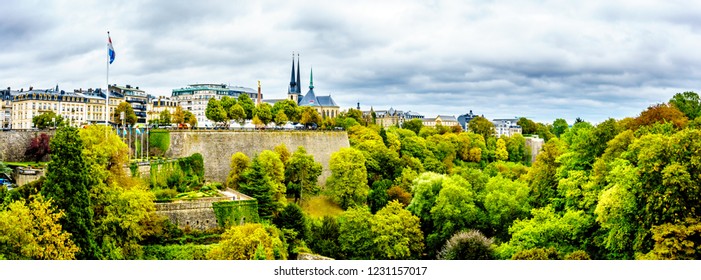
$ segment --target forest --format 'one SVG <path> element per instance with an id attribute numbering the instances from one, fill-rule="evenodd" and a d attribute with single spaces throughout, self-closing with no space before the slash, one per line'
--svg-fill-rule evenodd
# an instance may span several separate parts
<path id="1" fill-rule="evenodd" d="M 634 117 L 607 120 L 594 124 L 578 118 L 571 126 L 562 118 L 545 125 L 522 117 L 519 122 L 524 134 L 495 138 L 493 123 L 482 117 L 473 118 L 466 133 L 459 127 L 424 127 L 419 120 L 406 121 L 401 127 L 382 128 L 371 115 L 350 108 L 335 118 L 322 118 L 323 126 L 343 126 L 351 145 L 332 154 L 329 166 L 331 173 L 323 187 L 317 182 L 323 167 L 301 147 L 280 146 L 250 158 L 242 153 L 231 154 L 230 174 L 225 182 L 205 182 L 199 155 L 180 160 L 147 180 L 126 172 L 128 147 L 105 126 L 91 126 L 81 129 L 61 127 L 50 141 L 51 158 L 45 178 L 13 190 L 0 190 L 0 259 L 295 259 L 300 253 L 315 254 L 336 259 L 442 259 L 586 260 L 591 259 L 699 259 L 701 255 L 701 206 L 701 101 L 695 92 L 676 93 L 667 103 L 652 105 Z M 180 196 L 227 188 L 236 190 L 257 199 L 260 221 L 203 231 L 179 228 L 155 213 L 155 201 L 169 201 Z M 546 142 L 531 163 L 525 137 L 540 137 Z"/>

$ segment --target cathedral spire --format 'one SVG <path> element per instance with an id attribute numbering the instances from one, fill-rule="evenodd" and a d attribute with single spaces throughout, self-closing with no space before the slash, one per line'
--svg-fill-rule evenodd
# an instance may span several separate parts
<path id="1" fill-rule="evenodd" d="M 296 92 L 296 87 L 297 85 L 295 81 L 295 77 L 294 72 L 295 68 L 294 59 L 294 51 L 292 54 L 292 63 L 291 76 L 289 92 L 292 93 Z"/>
<path id="2" fill-rule="evenodd" d="M 311 68 L 310 71 L 310 83 L 309 87 L 311 89 L 309 90 L 314 89 L 313 80 L 313 68 Z"/>
<path id="3" fill-rule="evenodd" d="M 299 55 L 299 51 L 297 54 L 297 70 L 296 87 L 296 93 L 301 94 L 301 89 L 300 72 L 300 66 Z"/>

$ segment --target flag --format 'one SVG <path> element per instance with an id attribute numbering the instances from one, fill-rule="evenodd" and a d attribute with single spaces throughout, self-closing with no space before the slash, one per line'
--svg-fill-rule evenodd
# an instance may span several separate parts
<path id="1" fill-rule="evenodd" d="M 115 52 L 112 43 L 111 38 L 108 32 L 108 48 L 109 62 L 111 65 L 115 58 Z"/>

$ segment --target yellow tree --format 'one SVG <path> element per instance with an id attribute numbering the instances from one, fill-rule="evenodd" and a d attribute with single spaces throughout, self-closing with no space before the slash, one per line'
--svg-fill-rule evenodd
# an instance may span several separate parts
<path id="1" fill-rule="evenodd" d="M 281 240 L 279 230 L 272 226 L 253 223 L 230 227 L 221 237 L 221 240 L 218 245 L 211 250 L 207 255 L 209 259 L 226 260 L 250 260 L 258 258 L 273 260 L 274 259 L 287 259 L 287 253 Z"/>
<path id="2" fill-rule="evenodd" d="M 506 147 L 506 143 L 503 138 L 499 138 L 496 143 L 496 149 L 495 154 L 497 162 L 498 161 L 504 161 L 508 160 L 509 155 Z"/>
<path id="3" fill-rule="evenodd" d="M 31 197 L 27 206 L 24 201 L 17 201 L 10 204 L 7 210 L 0 212 L 0 256 L 9 259 L 27 259 L 60 260 L 74 259 L 79 249 L 70 238 L 70 234 L 64 231 L 58 221 L 65 214 L 61 211 L 53 213 L 50 200 L 44 200 L 42 195 Z"/>

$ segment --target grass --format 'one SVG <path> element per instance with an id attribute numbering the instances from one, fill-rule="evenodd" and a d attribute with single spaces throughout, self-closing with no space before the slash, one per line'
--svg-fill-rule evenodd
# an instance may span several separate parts
<path id="1" fill-rule="evenodd" d="M 302 201 L 301 205 L 303 210 L 309 215 L 317 218 L 321 218 L 325 216 L 337 216 L 343 213 L 345 211 L 332 200 L 330 197 L 323 195 L 318 195 Z"/>

